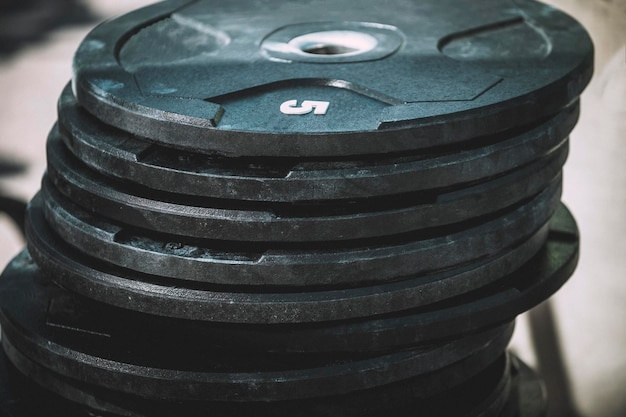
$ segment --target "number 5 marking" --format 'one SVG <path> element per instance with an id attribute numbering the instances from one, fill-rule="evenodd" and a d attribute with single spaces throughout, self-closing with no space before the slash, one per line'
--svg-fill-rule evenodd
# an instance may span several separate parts
<path id="1" fill-rule="evenodd" d="M 292 115 L 302 115 L 307 114 L 313 111 L 314 115 L 325 115 L 328 109 L 330 103 L 323 101 L 316 101 L 304 100 L 300 106 L 297 105 L 297 100 L 288 100 L 281 104 L 280 110 L 283 114 Z"/>

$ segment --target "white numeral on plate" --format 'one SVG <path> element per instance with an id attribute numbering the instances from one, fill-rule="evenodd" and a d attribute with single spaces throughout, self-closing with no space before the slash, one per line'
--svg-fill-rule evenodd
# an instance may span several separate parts
<path id="1" fill-rule="evenodd" d="M 322 101 L 318 101 L 304 100 L 299 107 L 297 101 L 298 100 L 288 100 L 281 104 L 280 110 L 283 114 L 292 115 L 302 115 L 307 114 L 312 112 L 316 115 L 325 115 L 327 111 L 330 104 L 329 102 Z"/>

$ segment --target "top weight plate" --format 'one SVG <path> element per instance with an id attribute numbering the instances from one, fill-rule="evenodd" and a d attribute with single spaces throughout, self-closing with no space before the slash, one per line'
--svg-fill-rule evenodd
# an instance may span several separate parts
<path id="1" fill-rule="evenodd" d="M 592 75 L 593 46 L 584 29 L 567 15 L 534 1 L 482 0 L 460 4 L 455 0 L 428 2 L 393 0 L 381 7 L 376 0 L 363 0 L 356 9 L 350 0 L 315 0 L 304 2 L 243 1 L 216 2 L 179 0 L 157 4 L 100 25 L 89 34 L 75 54 L 73 88 L 80 105 L 104 122 L 159 143 L 196 152 L 234 156 L 345 156 L 400 152 L 456 143 L 529 123 L 554 113 L 576 99 Z"/>
<path id="2" fill-rule="evenodd" d="M 506 131 L 469 142 L 464 146 L 437 148 L 433 154 L 423 149 L 417 154 L 390 155 L 356 159 L 338 158 L 231 158 L 180 151 L 146 141 L 102 123 L 84 111 L 77 103 L 69 86 L 63 92 L 59 101 L 59 131 L 66 146 L 84 163 L 103 174 L 163 191 L 198 196 L 253 201 L 300 202 L 373 197 L 455 186 L 496 176 L 530 163 L 553 151 L 569 134 L 578 120 L 579 106 L 576 102 L 555 115 L 536 124 Z"/>

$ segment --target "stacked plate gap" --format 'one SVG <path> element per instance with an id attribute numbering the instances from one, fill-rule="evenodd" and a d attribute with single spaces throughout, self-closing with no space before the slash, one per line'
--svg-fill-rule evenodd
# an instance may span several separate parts
<path id="1" fill-rule="evenodd" d="M 506 350 L 516 316 L 550 297 L 573 273 L 578 255 L 578 233 L 574 219 L 560 201 L 568 141 L 579 115 L 579 96 L 591 77 L 593 48 L 585 30 L 567 15 L 534 1 L 481 0 L 460 6 L 453 0 L 418 2 L 395 0 L 384 8 L 368 0 L 355 9 L 348 0 L 293 3 L 200 2 L 166 1 L 98 25 L 80 45 L 74 57 L 74 78 L 59 96 L 57 121 L 47 140 L 48 169 L 27 211 L 27 248 L 10 263 L 0 279 L 0 318 L 3 349 L 0 374 L 7 387 L 0 404 L 7 416 L 41 416 L 62 412 L 69 416 L 379 416 L 540 417 L 546 413 L 546 398 L 540 377 Z"/>

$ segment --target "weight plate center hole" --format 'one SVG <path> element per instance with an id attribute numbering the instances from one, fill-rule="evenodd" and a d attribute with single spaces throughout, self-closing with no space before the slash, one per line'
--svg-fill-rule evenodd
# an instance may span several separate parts
<path id="1" fill-rule="evenodd" d="M 312 54 L 320 56 L 351 56 L 371 51 L 377 46 L 378 42 L 376 38 L 368 34 L 360 32 L 344 30 L 335 30 L 310 33 L 296 37 L 289 42 L 289 45 L 306 54 Z"/>

